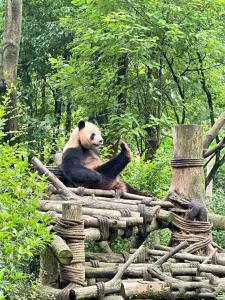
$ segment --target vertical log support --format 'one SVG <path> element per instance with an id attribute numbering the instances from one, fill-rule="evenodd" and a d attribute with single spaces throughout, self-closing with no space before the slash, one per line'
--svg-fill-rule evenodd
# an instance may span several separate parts
<path id="1" fill-rule="evenodd" d="M 207 253 L 207 245 L 211 242 L 210 231 L 211 226 L 208 222 L 207 211 L 205 204 L 205 183 L 203 167 L 203 135 L 202 128 L 197 125 L 179 125 L 174 127 L 174 149 L 173 156 L 171 160 L 172 170 L 172 180 L 168 195 L 168 199 L 174 203 L 178 209 L 174 211 L 177 215 L 175 218 L 172 240 L 172 244 L 175 245 L 183 240 L 187 239 L 190 246 L 185 250 L 191 253 L 197 252 L 200 250 Z M 186 209 L 186 213 L 181 213 Z"/>
<path id="2" fill-rule="evenodd" d="M 49 247 L 45 247 L 45 248 L 42 252 L 40 258 L 40 281 L 42 285 L 44 285 L 55 288 L 58 288 L 58 274 L 59 276 L 58 264 L 57 260 Z"/>
<path id="3" fill-rule="evenodd" d="M 197 125 L 179 125 L 174 127 L 174 149 L 173 156 L 171 161 L 172 169 L 172 181 L 170 189 L 170 192 L 175 192 L 189 199 L 194 200 L 200 204 L 200 205 L 205 207 L 205 183 L 203 167 L 203 135 L 202 128 Z"/>
<path id="4" fill-rule="evenodd" d="M 68 203 L 63 203 L 62 210 L 62 220 L 66 222 L 71 222 L 69 221 L 75 222 L 75 226 L 73 227 L 72 231 L 68 233 L 67 238 L 65 235 L 65 239 L 67 239 L 67 243 L 70 249 L 73 254 L 73 260 L 69 266 L 64 265 L 60 265 L 60 272 L 62 281 L 67 282 L 72 282 L 74 285 L 74 287 L 80 287 L 85 285 L 85 256 L 84 233 L 84 223 L 81 219 L 82 213 L 82 206 L 78 204 Z"/>

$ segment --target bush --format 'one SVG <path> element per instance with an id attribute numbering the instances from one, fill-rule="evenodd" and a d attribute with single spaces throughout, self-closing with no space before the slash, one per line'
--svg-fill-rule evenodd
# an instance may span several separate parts
<path id="1" fill-rule="evenodd" d="M 160 198 L 164 196 L 167 192 L 169 188 L 171 180 L 171 173 L 170 158 L 172 149 L 172 145 L 169 139 L 161 143 L 160 147 L 157 151 L 153 161 L 145 161 L 144 158 L 136 158 L 134 157 L 123 173 L 123 179 L 135 187 L 143 191 L 151 192 Z"/>
<path id="2" fill-rule="evenodd" d="M 29 285 L 33 275 L 29 273 L 29 264 L 33 256 L 37 254 L 43 248 L 45 243 L 50 241 L 51 237 L 45 227 L 48 220 L 46 216 L 42 216 L 36 211 L 38 204 L 38 200 L 42 198 L 47 184 L 44 180 L 42 180 L 36 172 L 31 172 L 28 161 L 28 156 L 26 150 L 19 145 L 10 146 L 8 143 L 0 144 L 0 211 L 0 300 L 11 298 L 12 299 L 23 299 L 22 294 L 16 296 L 17 287 Z M 0 128 L 0 137 L 4 136 Z"/>
<path id="3" fill-rule="evenodd" d="M 224 215 L 225 215 L 225 204 L 224 200 L 225 196 L 225 192 L 221 189 L 217 189 L 217 190 L 214 194 L 212 199 L 211 200 L 208 204 L 209 211 L 210 211 L 217 214 Z M 212 235 L 213 233 L 213 240 L 219 245 L 223 248 L 225 248 L 225 232 L 221 230 L 213 230 Z"/>

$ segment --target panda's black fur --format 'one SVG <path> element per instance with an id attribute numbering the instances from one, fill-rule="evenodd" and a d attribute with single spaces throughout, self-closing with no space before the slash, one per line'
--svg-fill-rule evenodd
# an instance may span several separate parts
<path id="1" fill-rule="evenodd" d="M 93 124 L 89 122 L 80 121 L 78 124 L 78 128 L 75 129 L 65 147 L 63 152 L 61 168 L 66 179 L 72 184 L 76 186 L 83 186 L 87 188 L 104 189 L 119 189 L 126 192 L 143 195 L 147 195 L 139 191 L 122 181 L 118 176 L 130 161 L 131 159 L 131 152 L 128 146 L 124 143 L 120 144 L 121 151 L 116 157 L 105 163 L 101 162 L 97 149 L 103 142 L 99 129 Z"/>

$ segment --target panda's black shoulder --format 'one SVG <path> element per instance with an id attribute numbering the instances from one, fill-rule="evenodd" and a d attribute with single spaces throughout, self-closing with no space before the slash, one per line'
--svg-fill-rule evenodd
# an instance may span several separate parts
<path id="1" fill-rule="evenodd" d="M 83 157 L 84 153 L 83 148 L 81 147 L 75 147 L 73 148 L 69 148 L 64 151 L 62 157 L 62 162 L 67 161 L 74 161 L 79 160 L 81 161 Z"/>

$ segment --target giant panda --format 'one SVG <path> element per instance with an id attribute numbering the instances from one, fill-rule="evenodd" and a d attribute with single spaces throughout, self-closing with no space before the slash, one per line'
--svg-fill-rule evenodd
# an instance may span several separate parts
<path id="1" fill-rule="evenodd" d="M 117 189 L 126 192 L 142 195 L 146 195 L 146 194 L 135 189 L 120 179 L 119 175 L 130 161 L 132 156 L 131 151 L 127 145 L 123 141 L 120 145 L 121 150 L 119 154 L 108 162 L 104 163 L 100 160 L 98 149 L 103 143 L 103 139 L 100 131 L 96 125 L 90 122 L 80 121 L 77 128 L 74 129 L 69 139 L 64 148 L 62 158 L 61 168 L 65 177 L 71 185 L 82 186 L 87 188 L 104 189 L 108 190 L 111 189 Z"/>

